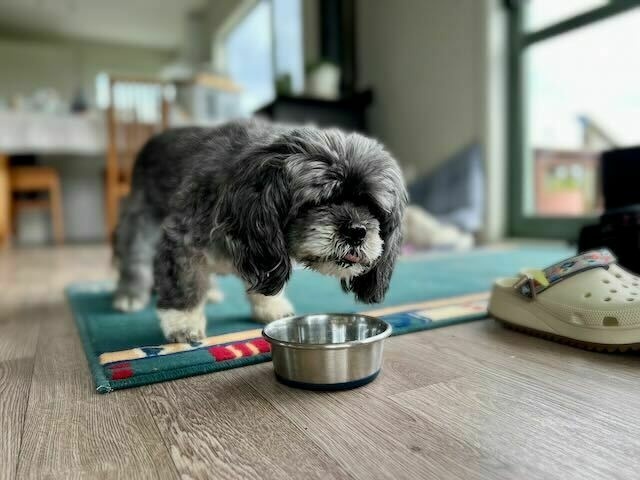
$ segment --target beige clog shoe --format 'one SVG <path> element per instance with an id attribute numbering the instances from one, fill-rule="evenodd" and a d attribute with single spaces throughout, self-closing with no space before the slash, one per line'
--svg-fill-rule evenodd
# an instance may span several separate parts
<path id="1" fill-rule="evenodd" d="M 519 277 L 501 278 L 494 283 L 489 305 L 489 313 L 497 320 L 512 328 L 583 348 L 610 351 L 640 350 L 640 277 L 634 275 L 617 265 L 615 257 L 607 249 L 585 253 L 558 263 L 543 270 L 524 270 Z"/>

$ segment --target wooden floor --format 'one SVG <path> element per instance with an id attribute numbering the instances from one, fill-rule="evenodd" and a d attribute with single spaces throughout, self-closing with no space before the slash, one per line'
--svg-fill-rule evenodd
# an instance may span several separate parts
<path id="1" fill-rule="evenodd" d="M 388 339 L 383 374 L 372 385 L 343 393 L 314 393 L 290 389 L 275 383 L 269 363 L 103 395 L 96 394 L 70 313 L 63 299 L 62 288 L 67 282 L 112 276 L 106 247 L 71 247 L 52 250 L 25 250 L 0 253 L 0 478 L 265 478 L 326 478 L 599 479 L 640 479 L 640 356 L 589 353 L 508 331 L 488 320 Z"/>

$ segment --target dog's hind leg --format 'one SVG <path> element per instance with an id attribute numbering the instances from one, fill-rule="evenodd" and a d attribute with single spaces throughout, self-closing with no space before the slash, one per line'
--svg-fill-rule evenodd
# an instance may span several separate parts
<path id="1" fill-rule="evenodd" d="M 166 224 L 158 248 L 154 264 L 154 273 L 155 285 L 158 296 L 157 306 L 161 329 L 168 340 L 174 342 L 195 342 L 205 335 L 206 320 L 204 312 L 204 306 L 208 287 L 207 264 L 205 255 L 199 250 L 190 246 L 188 238 L 179 229 L 172 229 L 170 220 Z"/>
<path id="2" fill-rule="evenodd" d="M 118 264 L 119 276 L 114 301 L 114 308 L 126 312 L 141 310 L 148 304 L 153 283 L 153 259 L 160 234 L 160 224 L 153 216 L 151 209 L 145 204 L 142 192 L 138 192 L 129 197 L 125 202 L 115 235 L 114 242 L 114 252 Z"/>

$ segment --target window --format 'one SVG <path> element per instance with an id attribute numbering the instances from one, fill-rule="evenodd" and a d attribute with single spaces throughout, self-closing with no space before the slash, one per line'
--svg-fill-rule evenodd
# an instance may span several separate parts
<path id="1" fill-rule="evenodd" d="M 550 236 L 575 239 L 582 224 L 590 221 L 601 212 L 602 204 L 599 187 L 599 158 L 602 151 L 618 147 L 640 145 L 640 130 L 636 128 L 640 121 L 640 63 L 637 53 L 640 46 L 640 7 L 640 1 L 620 0 L 603 1 L 599 0 L 530 0 L 516 3 L 511 10 L 510 29 L 511 48 L 510 89 L 512 181 L 510 224 L 512 234 L 522 236 Z"/>
<path id="2" fill-rule="evenodd" d="M 95 101 L 98 108 L 105 109 L 109 107 L 112 101 L 115 109 L 123 112 L 128 111 L 131 115 L 135 115 L 137 121 L 144 123 L 160 123 L 161 115 L 160 105 L 163 97 L 167 98 L 175 94 L 175 89 L 171 86 L 166 86 L 162 87 L 156 83 L 126 82 L 122 82 L 115 85 L 113 92 L 113 100 L 111 96 L 110 76 L 105 72 L 101 72 L 96 76 L 95 83 Z"/>
<path id="3" fill-rule="evenodd" d="M 233 81 L 241 87 L 239 111 L 242 115 L 246 116 L 273 100 L 276 94 L 275 87 L 276 79 L 283 79 L 286 83 L 286 88 L 292 93 L 300 93 L 304 87 L 304 69 L 301 0 L 260 0 L 230 28 L 223 41 L 223 47 L 224 69 Z"/>
<path id="4" fill-rule="evenodd" d="M 285 78 L 291 93 L 301 93 L 304 88 L 304 68 L 303 45 L 302 14 L 301 0 L 272 0 L 273 6 L 273 13 L 275 44 L 275 58 L 276 78 Z"/>
<path id="5" fill-rule="evenodd" d="M 535 31 L 575 16 L 593 9 L 607 4 L 609 0 L 534 0 L 527 3 L 524 15 L 524 24 L 526 31 Z"/>
<path id="6" fill-rule="evenodd" d="M 262 0 L 243 17 L 228 34 L 224 43 L 225 56 L 227 73 L 242 89 L 239 108 L 243 115 L 248 115 L 274 98 L 274 79 L 272 55 L 271 16 L 271 5 L 269 1 Z"/>

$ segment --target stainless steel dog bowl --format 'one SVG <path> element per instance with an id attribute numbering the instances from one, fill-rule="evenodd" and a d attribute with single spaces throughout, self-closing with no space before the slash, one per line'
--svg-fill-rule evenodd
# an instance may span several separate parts
<path id="1" fill-rule="evenodd" d="M 284 318 L 270 323 L 263 329 L 262 336 L 271 344 L 273 365 L 277 379 L 283 383 L 294 387 L 318 390 L 334 390 L 354 388 L 365 384 L 375 379 L 381 368 L 383 348 L 383 340 L 391 334 L 391 325 L 377 318 L 356 314 L 321 314 Z"/>

